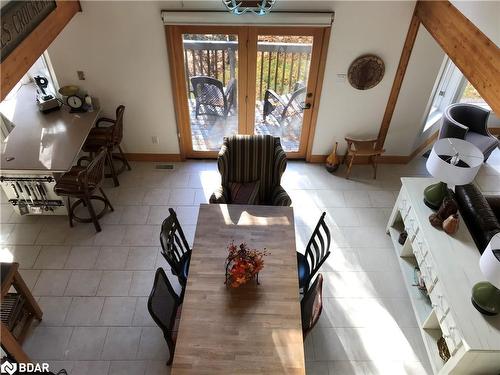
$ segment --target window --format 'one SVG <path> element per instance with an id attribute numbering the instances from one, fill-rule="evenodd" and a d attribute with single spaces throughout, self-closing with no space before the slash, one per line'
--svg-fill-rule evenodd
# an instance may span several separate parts
<path id="1" fill-rule="evenodd" d="M 28 84 L 35 84 L 34 77 L 40 75 L 41 75 L 47 78 L 49 82 L 48 84 L 47 91 L 52 94 L 56 93 L 55 87 L 52 75 L 49 69 L 48 62 L 47 64 L 45 53 L 39 57 L 33 65 L 28 71 L 13 88 L 5 98 L 4 101 L 14 98 L 17 92 L 23 85 Z"/>
<path id="2" fill-rule="evenodd" d="M 462 103 L 468 103 L 478 105 L 484 107 L 489 108 L 489 106 L 484 100 L 478 92 L 471 83 L 466 80 L 464 85 L 462 94 L 461 94 L 459 102 Z"/>
<path id="3" fill-rule="evenodd" d="M 40 75 L 45 76 L 48 80 L 48 85 L 46 92 L 53 95 L 56 93 L 53 77 L 49 69 L 45 54 L 44 54 L 38 58 L 38 59 L 28 71 L 11 90 L 0 104 L 0 141 L 4 142 L 4 140 L 14 128 L 14 125 L 7 118 L 12 118 L 16 108 L 18 91 L 25 85 L 35 85 L 34 77 Z"/>
<path id="4" fill-rule="evenodd" d="M 437 123 L 441 118 L 447 106 L 454 102 L 456 102 L 463 84 L 463 75 L 448 57 L 447 57 L 443 63 L 443 67 L 440 75 L 437 81 L 433 95 L 428 114 L 425 121 L 424 132 Z"/>

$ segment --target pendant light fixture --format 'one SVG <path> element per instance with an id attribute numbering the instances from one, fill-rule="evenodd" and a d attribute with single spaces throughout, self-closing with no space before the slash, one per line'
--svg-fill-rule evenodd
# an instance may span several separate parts
<path id="1" fill-rule="evenodd" d="M 234 15 L 241 15 L 250 11 L 251 12 L 259 16 L 263 16 L 269 13 L 272 8 L 275 4 L 277 0 L 255 0 L 251 1 L 241 0 L 222 0 L 227 9 Z"/>

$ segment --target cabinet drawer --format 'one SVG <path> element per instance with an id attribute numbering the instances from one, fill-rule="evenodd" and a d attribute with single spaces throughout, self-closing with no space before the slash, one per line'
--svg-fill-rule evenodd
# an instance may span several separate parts
<path id="1" fill-rule="evenodd" d="M 423 265 L 423 261 L 424 263 L 425 256 L 421 250 L 417 245 L 415 242 L 413 242 L 412 247 L 413 253 L 415 257 L 419 267 L 420 269 Z"/>
<path id="2" fill-rule="evenodd" d="M 432 255 L 429 251 L 426 256 L 426 272 L 429 278 L 433 283 L 434 285 L 438 280 L 438 275 L 436 269 L 435 263 Z"/>
<path id="3" fill-rule="evenodd" d="M 433 291 L 435 284 L 430 277 L 427 271 L 427 265 L 426 261 L 422 261 L 422 262 L 419 266 L 421 273 L 422 277 L 424 280 L 428 293 L 430 293 Z"/>
<path id="4" fill-rule="evenodd" d="M 410 203 L 404 188 L 401 188 L 398 198 L 397 203 L 398 201 L 398 208 L 403 218 L 407 216 L 408 211 L 410 208 Z"/>
<path id="5" fill-rule="evenodd" d="M 462 338 L 460 333 L 456 325 L 451 313 L 448 313 L 441 324 L 441 328 L 443 332 L 443 336 L 445 339 L 449 350 L 451 355 L 455 354 L 462 344 Z"/>
<path id="6" fill-rule="evenodd" d="M 408 238 L 412 241 L 413 241 L 418 231 L 418 224 L 414 213 L 412 208 L 410 208 L 407 216 L 404 220 L 405 228 L 408 234 Z"/>
<path id="7" fill-rule="evenodd" d="M 438 281 L 434 286 L 433 290 L 429 294 L 431 300 L 432 306 L 436 313 L 437 318 L 440 323 L 444 320 L 450 309 L 449 305 L 443 294 L 442 286 Z"/>
<path id="8" fill-rule="evenodd" d="M 429 249 L 426 243 L 423 238 L 422 232 L 418 231 L 414 239 L 413 243 L 413 247 L 414 249 L 418 249 L 422 257 L 425 258 L 427 254 L 429 251 Z"/>

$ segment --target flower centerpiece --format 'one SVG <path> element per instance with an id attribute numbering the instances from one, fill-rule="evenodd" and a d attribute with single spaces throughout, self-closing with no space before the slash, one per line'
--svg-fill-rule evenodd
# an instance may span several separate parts
<path id="1" fill-rule="evenodd" d="M 238 247 L 232 241 L 228 246 L 228 255 L 226 261 L 226 277 L 225 284 L 230 287 L 236 288 L 255 278 L 258 285 L 259 284 L 258 277 L 258 273 L 263 269 L 264 263 L 263 257 L 268 255 L 266 249 L 262 250 L 250 249 L 246 243 L 241 243 Z"/>

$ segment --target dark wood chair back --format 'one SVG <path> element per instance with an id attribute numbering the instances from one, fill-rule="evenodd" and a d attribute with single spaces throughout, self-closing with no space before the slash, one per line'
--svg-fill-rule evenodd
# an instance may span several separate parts
<path id="1" fill-rule="evenodd" d="M 313 284 L 305 294 L 301 302 L 301 311 L 302 321 L 303 337 L 304 341 L 309 332 L 311 331 L 318 321 L 322 312 L 322 294 L 323 278 L 322 274 L 318 274 L 317 278 Z"/>
<path id="2" fill-rule="evenodd" d="M 122 140 L 123 136 L 123 118 L 125 109 L 125 105 L 119 105 L 116 110 L 116 118 L 113 127 L 112 135 L 113 143 L 116 145 L 120 144 Z"/>
<path id="3" fill-rule="evenodd" d="M 304 290 L 307 291 L 310 283 L 319 269 L 326 260 L 330 254 L 331 235 L 328 227 L 326 224 L 325 219 L 326 213 L 323 212 L 310 239 L 306 248 L 305 255 L 309 268 L 309 277 L 306 282 Z"/>
<path id="4" fill-rule="evenodd" d="M 165 272 L 162 268 L 158 268 L 156 271 L 154 282 L 151 292 L 148 299 L 148 309 L 151 316 L 157 325 L 161 328 L 170 351 L 170 357 L 167 363 L 168 365 L 172 362 L 175 345 L 175 334 L 174 330 L 176 317 L 181 303 L 179 298 L 175 292 Z"/>
<path id="5" fill-rule="evenodd" d="M 171 267 L 173 273 L 178 277 L 180 284 L 184 287 L 186 284 L 187 271 L 191 254 L 191 250 L 179 222 L 175 211 L 171 208 L 169 208 L 170 215 L 163 221 L 160 236 L 160 241 L 162 248 L 162 254 Z"/>
<path id="6" fill-rule="evenodd" d="M 81 185 L 82 183 L 83 191 L 89 193 L 94 190 L 101 185 L 102 181 L 104 178 L 106 155 L 106 150 L 103 146 L 98 152 L 95 157 L 91 160 L 84 170 L 79 173 L 78 180 Z M 88 158 L 81 158 L 78 163 L 83 160 Z"/>

